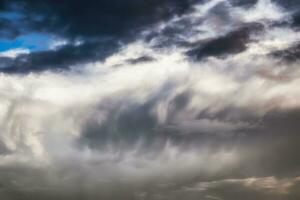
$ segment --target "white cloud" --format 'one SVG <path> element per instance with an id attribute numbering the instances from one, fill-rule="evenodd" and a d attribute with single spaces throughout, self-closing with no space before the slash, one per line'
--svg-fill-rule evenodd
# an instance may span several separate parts
<path id="1" fill-rule="evenodd" d="M 27 49 L 19 48 L 16 49 L 12 49 L 5 51 L 0 52 L 0 57 L 6 57 L 13 58 L 18 57 L 16 56 L 23 54 L 27 54 L 31 52 Z"/>
<path id="2" fill-rule="evenodd" d="M 91 117 L 96 116 L 100 124 L 108 119 L 112 108 L 122 101 L 122 108 L 132 104 L 142 105 L 153 99 L 153 114 L 163 128 L 173 126 L 179 131 L 204 132 L 208 133 L 221 132 L 228 133 L 256 125 L 242 120 L 200 118 L 202 112 L 211 114 L 218 113 L 230 108 L 245 110 L 258 118 L 271 111 L 295 109 L 300 109 L 300 74 L 299 63 L 288 65 L 283 63 L 279 64 L 276 60 L 266 55 L 273 50 L 282 49 L 290 46 L 299 40 L 299 31 L 286 28 L 271 28 L 258 37 L 257 43 L 249 45 L 250 49 L 242 53 L 224 58 L 213 58 L 196 63 L 189 62 L 184 55 L 185 48 L 176 48 L 169 50 L 155 50 L 141 40 L 126 47 L 105 61 L 80 66 L 83 73 L 65 72 L 61 73 L 47 72 L 37 74 L 19 75 L 0 74 L 0 120 L 1 140 L 12 153 L 1 156 L 1 166 L 11 166 L 17 163 L 24 163 L 29 166 L 40 165 L 48 170 L 50 185 L 70 183 L 78 181 L 83 173 L 90 186 L 100 182 L 119 180 L 136 182 L 160 179 L 177 181 L 184 177 L 188 179 L 200 175 L 212 177 L 239 167 L 240 158 L 244 156 L 236 147 L 212 149 L 209 145 L 184 149 L 169 141 L 160 152 L 144 152 L 142 146 L 142 142 L 122 151 L 111 146 L 108 150 L 101 152 L 91 149 L 87 144 L 83 147 L 76 146 L 80 137 L 84 137 L 83 128 Z M 284 193 L 294 184 L 296 180 L 279 180 L 273 177 L 234 179 L 200 183 L 191 189 L 204 190 L 220 184 L 238 183 L 255 190 L 265 189 L 274 192 Z M 226 30 L 231 31 L 240 22 L 251 22 L 282 19 L 285 15 L 280 15 L 278 8 L 273 5 L 268 5 L 267 10 L 276 15 L 268 14 L 262 7 L 266 4 L 259 0 L 259 5 L 244 13 L 252 15 L 242 17 L 226 25 Z M 224 34 L 204 23 L 194 29 L 208 30 L 203 38 L 200 31 L 191 37 L 190 41 L 206 38 L 211 38 Z M 186 91 L 190 96 L 185 106 L 173 114 L 170 111 L 176 97 Z M 156 59 L 152 62 L 133 65 L 123 62 L 145 54 Z M 0 53 L 0 56 L 15 57 L 22 53 L 29 53 L 29 50 L 18 49 Z M 70 168 L 70 172 L 64 174 L 62 179 L 51 178 L 66 166 Z M 195 11 L 203 10 L 209 12 L 212 2 Z M 232 14 L 234 18 L 240 15 L 239 8 L 235 8 Z M 61 41 L 52 48 L 64 45 L 66 41 Z M 195 12 L 189 17 L 198 17 Z M 213 195 L 206 198 L 214 199 Z M 206 15 L 198 14 L 200 18 Z"/>

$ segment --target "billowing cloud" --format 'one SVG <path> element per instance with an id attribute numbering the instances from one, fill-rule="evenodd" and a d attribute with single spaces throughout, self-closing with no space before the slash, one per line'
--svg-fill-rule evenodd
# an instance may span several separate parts
<path id="1" fill-rule="evenodd" d="M 300 163 L 298 157 L 299 148 L 300 92 L 299 46 L 300 38 L 299 30 L 294 26 L 298 2 L 286 4 L 282 1 L 261 0 L 255 1 L 218 0 L 208 1 L 99 1 L 84 2 L 80 1 L 40 2 L 26 0 L 22 3 L 11 1 L 0 4 L 0 9 L 31 15 L 31 20 L 22 15 L 16 19 L 7 18 L 15 23 L 21 23 L 26 31 L 41 30 L 45 33 L 56 35 L 58 39 L 49 49 L 38 51 L 5 51 L 0 54 L 0 198 L 9 200 L 20 199 L 134 199 L 142 200 L 159 199 L 163 200 L 192 199 L 238 200 L 299 199 L 299 181 Z"/>

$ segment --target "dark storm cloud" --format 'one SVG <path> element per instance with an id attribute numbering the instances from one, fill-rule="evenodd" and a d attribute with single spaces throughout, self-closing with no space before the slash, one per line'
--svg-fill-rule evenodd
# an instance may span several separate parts
<path id="1" fill-rule="evenodd" d="M 294 14 L 293 14 L 292 18 L 293 16 L 293 20 L 292 25 L 296 27 L 300 27 L 300 8 L 299 11 Z"/>
<path id="2" fill-rule="evenodd" d="M 277 4 L 278 5 L 279 5 L 284 8 L 288 10 L 295 10 L 300 9 L 300 5 L 298 0 L 272 0 L 272 2 Z"/>
<path id="3" fill-rule="evenodd" d="M 11 9 L 10 8 L 11 3 L 10 5 L 11 2 L 8 0 L 2 0 L 0 3 L 0 11 L 2 12 L 3 11 L 7 11 L 7 9 Z"/>
<path id="4" fill-rule="evenodd" d="M 258 23 L 255 23 L 251 24 L 247 24 L 237 30 L 230 32 L 224 36 L 218 37 L 220 38 L 213 39 L 187 52 L 187 55 L 193 59 L 198 60 L 211 56 L 218 57 L 226 55 L 235 54 L 245 51 L 247 49 L 247 45 L 251 40 L 250 36 L 254 33 L 263 29 L 263 25 L 262 25 Z"/>
<path id="5" fill-rule="evenodd" d="M 0 57 L 0 70 L 2 70 L 8 66 L 11 66 L 13 63 L 14 62 L 12 58 L 6 57 Z"/>
<path id="6" fill-rule="evenodd" d="M 71 42 L 60 49 L 55 51 L 51 50 L 42 52 L 34 53 L 16 58 L 12 65 L 7 65 L 3 72 L 16 73 L 24 73 L 32 71 L 38 71 L 61 68 L 65 68 L 73 64 L 77 64 L 85 62 L 90 62 L 102 60 L 118 50 L 118 42 L 128 43 L 137 39 L 137 33 L 152 24 L 168 19 L 173 16 L 182 14 L 188 10 L 194 1 L 192 0 L 165 0 L 161 1 L 157 0 L 152 1 L 136 0 L 129 0 L 123 1 L 115 0 L 111 1 L 107 0 L 101 1 L 94 0 L 86 2 L 78 0 L 50 1 L 36 1 L 26 0 L 24 1 L 9 1 L 2 3 L 3 9 L 7 7 L 11 10 L 24 16 L 22 20 L 17 24 L 13 21 L 0 21 L 0 25 L 4 28 L 1 34 L 10 36 L 17 36 L 19 32 L 25 30 L 28 32 L 40 32 L 55 35 L 66 39 Z M 75 39 L 79 39 L 84 43 L 81 45 L 73 45 Z M 98 40 L 107 41 L 105 44 Z"/>
<path id="7" fill-rule="evenodd" d="M 39 72 L 47 70 L 51 70 L 53 71 L 58 70 L 69 69 L 73 65 L 91 62 L 104 60 L 108 56 L 116 52 L 120 45 L 113 41 L 108 41 L 106 42 L 89 42 L 78 45 L 66 45 L 56 50 L 34 52 L 27 54 L 20 55 L 13 59 L 11 58 L 0 58 L 4 61 L 1 65 L 0 72 L 11 73 L 20 73 Z"/>
<path id="8" fill-rule="evenodd" d="M 97 37 L 105 35 L 111 37 L 131 33 L 136 33 L 136 31 L 148 25 L 167 18 L 176 14 L 181 14 L 191 7 L 192 0 L 186 0 L 182 1 L 176 0 L 165 0 L 161 1 L 155 0 L 151 1 L 139 0 L 127 0 L 123 1 L 117 0 L 109 0 L 100 1 L 94 0 L 87 2 L 79 0 L 75 0 L 53 1 L 49 0 L 43 1 L 37 1 L 25 0 L 22 3 L 26 12 L 40 16 L 40 22 L 33 22 L 36 27 L 48 32 L 60 33 L 65 35 L 68 37 Z"/>
<path id="9" fill-rule="evenodd" d="M 272 56 L 273 56 L 278 59 L 278 58 L 288 62 L 294 62 L 299 60 L 300 58 L 300 44 L 296 44 L 298 45 L 295 45 L 286 49 L 274 52 L 273 54 L 272 52 Z"/>
<path id="10" fill-rule="evenodd" d="M 2 9 L 6 11 L 9 7 L 11 12 L 12 11 L 24 14 L 24 16 L 29 23 L 25 25 L 31 24 L 32 31 L 39 31 L 63 35 L 69 38 L 87 37 L 114 36 L 118 36 L 130 33 L 134 33 L 147 25 L 161 21 L 177 14 L 182 14 L 190 8 L 191 4 L 196 1 L 190 0 L 179 1 L 177 0 L 166 0 L 160 1 L 156 0 L 152 1 L 138 0 L 129 0 L 121 1 L 117 0 L 107 1 L 109 0 L 100 1 L 94 0 L 87 2 L 79 0 L 71 1 L 73 0 L 53 1 L 49 0 L 41 1 L 23 0 L 25 1 L 6 1 L 1 4 Z"/>
<path id="11" fill-rule="evenodd" d="M 273 0 L 271 1 L 275 3 L 284 9 L 288 11 L 292 12 L 291 19 L 293 28 L 294 27 L 299 27 L 300 23 L 300 4 L 298 0 L 292 0 L 288 1 L 282 0 Z"/>

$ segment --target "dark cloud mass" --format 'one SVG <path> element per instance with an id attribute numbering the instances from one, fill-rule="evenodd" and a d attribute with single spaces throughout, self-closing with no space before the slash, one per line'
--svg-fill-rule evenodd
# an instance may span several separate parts
<path id="1" fill-rule="evenodd" d="M 15 62 L 7 67 L 3 72 L 20 72 L 17 68 L 21 65 L 25 69 L 20 71 L 23 72 L 47 70 L 53 68 L 62 68 L 78 62 L 85 63 L 89 60 L 102 60 L 111 54 L 106 52 L 115 52 L 119 49 L 117 43 L 121 41 L 126 43 L 135 40 L 136 33 L 152 24 L 158 23 L 171 17 L 185 13 L 193 5 L 193 0 L 185 0 L 181 1 L 173 0 L 154 1 L 134 0 L 118 1 L 120 0 L 88 1 L 90 2 L 68 0 L 66 1 L 36 1 L 26 0 L 21 2 L 15 1 L 5 1 L 2 5 L 8 7 L 12 11 L 22 13 L 23 17 L 22 21 L 27 23 L 11 25 L 2 23 L 3 28 L 6 32 L 1 33 L 11 36 L 17 36 L 19 30 L 35 31 L 53 34 L 64 38 L 71 41 L 79 40 L 84 44 L 80 45 L 68 45 L 59 50 L 42 52 L 41 55 L 27 55 L 15 60 Z M 19 62 L 26 59 L 25 63 Z M 46 60 L 45 64 L 42 60 Z"/>
<path id="2" fill-rule="evenodd" d="M 5 64 L 1 67 L 3 72 L 8 73 L 19 73 L 38 72 L 46 70 L 62 70 L 69 69 L 71 65 L 82 63 L 105 60 L 104 59 L 108 56 L 117 51 L 119 45 L 114 41 L 108 41 L 104 42 L 93 42 L 81 44 L 77 46 L 73 45 L 66 45 L 56 50 L 42 51 L 38 52 L 34 52 L 28 55 L 27 54 L 19 55 L 16 59 L 3 58 Z"/>
<path id="3" fill-rule="evenodd" d="M 278 51 L 273 53 L 274 58 L 275 57 L 278 57 L 287 61 L 292 62 L 297 61 L 300 57 L 300 44 L 299 44 L 292 46 L 287 49 Z"/>
<path id="4" fill-rule="evenodd" d="M 37 15 L 44 15 L 40 21 L 35 24 L 38 28 L 48 31 L 61 32 L 71 37 L 85 36 L 88 37 L 103 35 L 109 37 L 121 35 L 136 31 L 144 26 L 160 21 L 176 14 L 181 14 L 191 7 L 192 1 L 190 0 L 179 1 L 175 0 L 164 0 L 160 1 L 156 0 L 151 1 L 137 0 L 127 0 L 123 1 L 115 0 L 109 1 L 105 0 L 101 1 L 93 0 L 88 2 L 80 1 L 33 1 L 24 1 L 24 10 Z"/>
<path id="5" fill-rule="evenodd" d="M 300 123 L 300 33 L 299 24 L 300 2 L 296 0 L 130 0 L 2 0 L 0 4 L 0 200 L 45 200 L 56 199 L 93 200 L 98 199 L 153 200 L 298 200 L 300 196 Z"/>
<path id="6" fill-rule="evenodd" d="M 263 25 L 259 24 L 247 24 L 242 27 L 227 34 L 218 38 L 210 40 L 211 41 L 206 42 L 198 47 L 187 52 L 187 56 L 188 55 L 197 60 L 202 60 L 200 59 L 206 58 L 210 56 L 220 56 L 239 53 L 244 51 L 247 49 L 247 45 L 250 41 L 250 36 L 251 32 L 255 33 L 256 32 L 263 29 Z"/>

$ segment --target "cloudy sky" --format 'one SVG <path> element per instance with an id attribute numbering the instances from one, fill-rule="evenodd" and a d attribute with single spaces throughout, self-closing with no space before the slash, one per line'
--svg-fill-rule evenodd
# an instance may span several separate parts
<path id="1" fill-rule="evenodd" d="M 300 200 L 300 0 L 63 0 L 0 0 L 0 200 L 97 200 L 285 200 Z"/>

